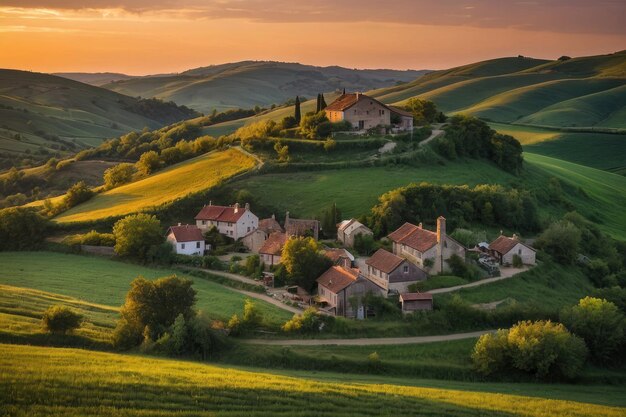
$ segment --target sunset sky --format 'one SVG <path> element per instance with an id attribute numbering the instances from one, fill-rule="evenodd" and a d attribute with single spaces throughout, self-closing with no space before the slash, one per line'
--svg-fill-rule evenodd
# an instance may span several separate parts
<path id="1" fill-rule="evenodd" d="M 440 69 L 495 57 L 521 55 L 546 58 L 600 54 L 626 49 L 626 0 L 554 0 L 532 1 L 482 0 L 447 0 L 433 1 L 411 0 L 216 0 L 0 0 L 0 67 L 47 72 L 66 71 L 102 72 L 107 71 L 140 74 L 176 72 L 195 67 L 242 60 L 274 60 L 361 68 Z"/>

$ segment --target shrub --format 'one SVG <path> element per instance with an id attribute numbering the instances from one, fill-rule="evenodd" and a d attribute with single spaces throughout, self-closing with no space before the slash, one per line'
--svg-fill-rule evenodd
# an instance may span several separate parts
<path id="1" fill-rule="evenodd" d="M 625 320 L 624 315 L 613 303 L 597 298 L 587 297 L 580 300 L 578 305 L 562 311 L 560 317 L 562 322 L 575 334 L 583 339 L 589 349 L 592 360 L 598 363 L 608 363 L 617 357 L 621 356 L 621 348 L 624 342 L 624 335 Z"/>
<path id="2" fill-rule="evenodd" d="M 320 332 L 325 327 L 328 322 L 333 320 L 333 318 L 329 316 L 324 316 L 320 313 L 319 313 L 315 307 L 309 307 L 301 314 L 296 314 L 281 327 L 284 332 L 290 332 L 311 333 Z"/>
<path id="3" fill-rule="evenodd" d="M 514 254 L 512 260 L 512 266 L 516 268 L 521 268 L 523 265 L 522 259 L 518 254 Z"/>
<path id="4" fill-rule="evenodd" d="M 7 208 L 0 211 L 0 250 L 12 250 L 33 249 L 38 247 L 44 239 L 46 234 L 50 227 L 50 221 L 40 215 L 31 209 L 25 208 Z"/>
<path id="5" fill-rule="evenodd" d="M 452 271 L 453 275 L 464 278 L 471 281 L 479 279 L 481 275 L 480 271 L 475 265 L 466 263 L 464 259 L 454 253 L 447 261 L 448 265 Z"/>
<path id="6" fill-rule="evenodd" d="M 44 313 L 42 319 L 42 325 L 45 331 L 57 334 L 65 334 L 74 330 L 80 327 L 83 317 L 67 307 L 58 305 L 48 308 Z"/>
<path id="7" fill-rule="evenodd" d="M 148 175 L 156 171 L 160 166 L 161 161 L 158 154 L 154 151 L 147 151 L 141 155 L 136 165 L 137 170 L 143 174 Z"/>
<path id="8" fill-rule="evenodd" d="M 497 373 L 520 372 L 532 375 L 538 379 L 566 378 L 571 379 L 578 375 L 585 361 L 587 350 L 583 340 L 571 334 L 562 324 L 549 321 L 522 321 L 508 330 L 501 330 L 494 335 L 490 334 L 483 335 L 476 344 L 472 354 L 472 359 L 476 370 L 485 375 L 491 375 Z"/>
<path id="9" fill-rule="evenodd" d="M 140 213 L 135 215 L 128 216 L 116 222 L 113 228 L 113 234 L 115 238 L 115 251 L 118 255 L 123 256 L 134 257 L 140 259 L 146 259 L 149 249 L 153 246 L 161 244 L 164 239 L 160 222 L 155 216 Z"/>
<path id="10" fill-rule="evenodd" d="M 243 325 L 249 328 L 255 328 L 261 326 L 263 322 L 263 317 L 262 313 L 256 303 L 249 299 L 245 299 L 244 310 L 242 320 Z"/>
<path id="11" fill-rule="evenodd" d="M 104 184 L 106 189 L 111 189 L 116 187 L 127 183 L 131 181 L 136 171 L 135 165 L 130 163 L 121 163 L 119 164 L 107 169 L 104 173 L 103 180 L 104 178 Z"/>
<path id="12" fill-rule="evenodd" d="M 577 256 L 581 239 L 581 232 L 574 224 L 568 221 L 563 220 L 552 224 L 540 235 L 534 245 L 550 254 L 556 261 L 562 264 L 573 264 Z"/>

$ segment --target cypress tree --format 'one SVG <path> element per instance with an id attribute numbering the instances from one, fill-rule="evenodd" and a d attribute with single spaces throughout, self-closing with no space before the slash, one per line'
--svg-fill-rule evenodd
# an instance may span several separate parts
<path id="1" fill-rule="evenodd" d="M 344 89 L 343 87 L 343 91 L 342 95 L 345 95 L 346 93 L 345 87 Z"/>
<path id="2" fill-rule="evenodd" d="M 323 93 L 321 93 L 320 96 L 320 111 L 324 110 L 327 106 Z"/>
<path id="3" fill-rule="evenodd" d="M 316 109 L 316 113 L 320 112 L 321 110 L 321 95 L 319 92 L 317 96 Z"/>
<path id="4" fill-rule="evenodd" d="M 295 110 L 294 117 L 296 121 L 296 122 L 299 126 L 301 120 L 301 116 L 300 103 L 299 96 L 296 96 L 295 105 Z"/>

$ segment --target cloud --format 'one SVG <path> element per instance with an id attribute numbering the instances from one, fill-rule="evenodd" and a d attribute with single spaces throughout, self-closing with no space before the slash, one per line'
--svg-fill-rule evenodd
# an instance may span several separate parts
<path id="1" fill-rule="evenodd" d="M 0 0 L 0 6 L 11 6 L 20 8 L 81 10 L 86 9 L 117 9 L 136 14 L 151 14 L 158 13 L 170 15 L 174 18 L 199 19 L 215 19 L 234 18 L 270 23 L 319 22 L 377 22 L 426 25 L 465 26 L 488 28 L 506 28 L 567 33 L 589 33 L 626 35 L 626 27 L 623 23 L 623 18 L 626 14 L 626 3 L 622 0 L 558 0 L 524 1 L 492 0 L 313 0 L 306 1 L 287 0 Z"/>

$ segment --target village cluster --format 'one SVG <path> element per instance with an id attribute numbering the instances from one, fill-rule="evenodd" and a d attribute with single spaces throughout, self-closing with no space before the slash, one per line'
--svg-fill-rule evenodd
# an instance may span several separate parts
<path id="1" fill-rule="evenodd" d="M 484 242 L 469 250 L 446 233 L 446 218 L 440 216 L 437 220 L 436 231 L 427 230 L 421 223 L 417 225 L 406 223 L 385 237 L 390 241 L 392 250 L 379 249 L 369 258 L 355 258 L 349 249 L 353 247 L 357 235 L 374 235 L 370 229 L 355 219 L 344 220 L 337 225 L 337 241 L 343 248 L 325 248 L 325 254 L 334 264 L 317 279 L 317 297 L 306 297 L 316 301 L 320 309 L 330 314 L 353 318 L 363 318 L 366 314 L 362 306 L 353 307 L 349 300 L 353 297 L 361 297 L 368 293 L 378 294 L 383 296 L 398 295 L 403 312 L 408 313 L 417 310 L 428 310 L 433 308 L 433 298 L 431 293 L 410 291 L 410 286 L 447 270 L 447 262 L 454 254 L 464 260 L 468 251 L 478 252 L 482 259 L 488 259 L 490 265 L 512 265 L 516 256 L 526 265 L 535 265 L 535 250 L 518 239 L 516 235 L 509 237 L 502 235 L 490 243 Z M 290 238 L 308 236 L 318 241 L 321 223 L 317 220 L 292 218 L 287 211 L 283 226 L 274 217 L 260 219 L 252 212 L 249 205 L 220 206 L 209 203 L 195 216 L 196 224 L 171 226 L 167 233 L 167 241 L 172 244 L 176 253 L 184 255 L 203 255 L 212 249 L 205 241 L 204 233 L 214 228 L 221 234 L 242 243 L 251 253 L 257 254 L 268 269 L 281 263 L 281 256 L 284 245 Z"/>

